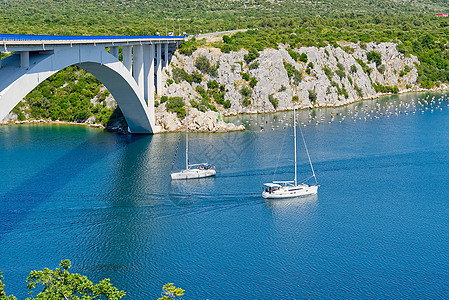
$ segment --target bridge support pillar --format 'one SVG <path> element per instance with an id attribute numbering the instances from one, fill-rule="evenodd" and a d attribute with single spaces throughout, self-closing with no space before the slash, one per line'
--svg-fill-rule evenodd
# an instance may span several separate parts
<path id="1" fill-rule="evenodd" d="M 23 68 L 28 69 L 30 65 L 29 60 L 29 51 L 22 51 L 20 52 L 20 56 L 21 68 Z"/>
<path id="2" fill-rule="evenodd" d="M 143 56 L 143 46 L 141 45 L 136 45 L 134 46 L 133 47 L 133 64 L 132 68 L 133 72 L 133 76 L 135 80 L 138 85 L 140 90 L 143 96 L 145 92 L 144 87 L 144 75 L 143 71 L 144 67 Z"/>
<path id="3" fill-rule="evenodd" d="M 110 49 L 110 53 L 115 57 L 118 59 L 119 57 L 119 47 L 117 46 L 111 46 Z"/>
<path id="4" fill-rule="evenodd" d="M 122 47 L 123 63 L 128 70 L 129 71 L 131 72 L 132 68 L 132 46 L 124 46 Z"/>
<path id="5" fill-rule="evenodd" d="M 168 49 L 169 45 L 170 44 L 166 43 L 164 45 L 165 54 L 164 52 L 164 60 L 165 62 L 164 67 L 167 67 L 168 65 Z"/>
<path id="6" fill-rule="evenodd" d="M 162 44 L 157 44 L 157 53 L 156 74 L 157 85 L 156 88 L 157 94 L 160 95 L 162 94 L 162 74 L 161 55 L 161 48 Z"/>
<path id="7" fill-rule="evenodd" d="M 154 115 L 154 94 L 155 90 L 154 81 L 154 55 L 155 53 L 154 44 L 150 44 L 148 45 L 144 45 L 144 72 L 145 90 L 144 97 L 147 101 L 150 118 L 154 125 L 155 120 Z"/>

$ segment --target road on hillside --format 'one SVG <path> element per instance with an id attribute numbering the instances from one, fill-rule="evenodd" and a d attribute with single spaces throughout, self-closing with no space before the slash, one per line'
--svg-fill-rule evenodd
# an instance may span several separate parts
<path id="1" fill-rule="evenodd" d="M 196 35 L 195 37 L 196 39 L 200 39 L 216 35 L 232 33 L 240 32 L 244 32 L 250 29 L 239 29 L 237 30 L 221 31 L 217 32 L 213 32 L 201 34 Z M 189 36 L 189 38 L 193 37 L 194 36 Z"/>

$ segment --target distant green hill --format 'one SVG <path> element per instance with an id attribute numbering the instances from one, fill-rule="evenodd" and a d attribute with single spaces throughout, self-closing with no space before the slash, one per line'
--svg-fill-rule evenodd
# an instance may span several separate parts
<path id="1" fill-rule="evenodd" d="M 280 19 L 290 19 L 295 21 L 304 16 L 315 16 L 319 15 L 324 18 L 332 18 L 344 14 L 353 13 L 357 15 L 380 15 L 387 14 L 392 16 L 422 13 L 432 15 L 436 13 L 448 12 L 447 0 L 328 0 L 249 0 L 245 1 L 195 0 L 79 0 L 4 0 L 0 8 L 0 25 L 4 33 L 74 34 L 150 34 L 158 31 L 162 34 L 168 31 L 183 32 L 194 34 L 207 30 L 212 31 L 227 29 L 254 27 L 260 26 L 266 20 L 276 22 Z"/>

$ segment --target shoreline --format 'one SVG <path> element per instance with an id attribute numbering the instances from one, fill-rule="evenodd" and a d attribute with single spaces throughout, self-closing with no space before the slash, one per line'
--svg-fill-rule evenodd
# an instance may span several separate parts
<path id="1" fill-rule="evenodd" d="M 352 102 L 339 105 L 317 105 L 310 107 L 296 108 L 296 110 L 301 111 L 313 109 L 328 108 L 339 108 L 366 101 L 380 99 L 384 97 L 389 97 L 397 95 L 412 94 L 416 94 L 429 92 L 433 93 L 440 92 L 449 92 L 449 86 L 443 88 L 429 89 L 407 90 L 401 91 L 397 93 L 379 93 L 374 97 L 362 98 L 358 100 Z M 250 112 L 234 113 L 222 116 L 225 118 L 234 117 L 240 115 L 245 115 L 268 114 L 273 114 L 281 112 L 293 111 L 293 108 L 282 108 L 274 111 L 254 112 Z"/>
<path id="2" fill-rule="evenodd" d="M 96 124 L 73 122 L 66 121 L 37 119 L 31 119 L 29 120 L 20 121 L 16 120 L 14 121 L 0 122 L 0 126 L 29 125 L 45 124 L 48 125 L 60 125 L 81 126 L 100 129 L 124 135 L 131 134 L 122 128 L 116 127 L 106 127 L 100 124 Z M 395 94 L 389 93 L 380 93 L 376 95 L 376 97 L 363 98 L 359 100 L 341 105 L 317 105 L 310 107 L 299 108 L 296 110 L 308 110 L 324 108 L 339 108 L 370 100 L 380 99 L 384 97 L 407 94 L 433 93 L 440 92 L 449 92 L 449 86 L 445 86 L 441 88 L 425 89 L 409 90 L 401 91 Z M 291 111 L 294 109 L 284 108 L 279 110 L 259 112 L 245 112 L 226 115 L 223 115 L 223 118 L 230 118 L 242 115 L 273 114 L 283 112 Z M 245 129 L 210 131 L 193 131 L 196 133 L 224 133 L 242 131 L 247 130 Z M 179 128 L 178 130 L 163 130 L 154 134 L 159 134 L 179 132 Z"/>

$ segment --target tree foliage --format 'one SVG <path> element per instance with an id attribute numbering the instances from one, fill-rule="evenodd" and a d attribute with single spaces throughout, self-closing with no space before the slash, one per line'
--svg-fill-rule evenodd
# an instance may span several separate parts
<path id="1" fill-rule="evenodd" d="M 167 283 L 167 284 L 163 286 L 162 297 L 158 298 L 158 300 L 173 300 L 180 299 L 180 297 L 184 295 L 185 290 L 175 286 L 174 285 L 173 283 Z"/>
<path id="2" fill-rule="evenodd" d="M 27 279 L 27 287 L 30 291 L 27 300 L 38 299 L 57 300 L 61 299 L 72 300 L 83 300 L 106 299 L 117 300 L 122 298 L 127 294 L 123 291 L 121 291 L 112 285 L 109 279 L 104 279 L 97 284 L 93 283 L 85 276 L 75 273 L 70 273 L 71 263 L 68 259 L 60 262 L 60 267 L 53 270 L 46 268 L 41 271 L 31 271 Z M 1 280 L 3 278 L 0 272 L 0 300 L 16 300 L 14 296 L 7 297 L 3 289 L 4 285 Z M 38 289 L 37 295 L 34 295 L 36 289 Z"/>
<path id="3" fill-rule="evenodd" d="M 181 97 L 169 97 L 166 103 L 166 108 L 170 111 L 177 113 L 177 114 L 179 118 L 183 118 L 185 116 L 186 112 L 185 107 L 184 109 L 185 104 L 184 99 Z"/>

